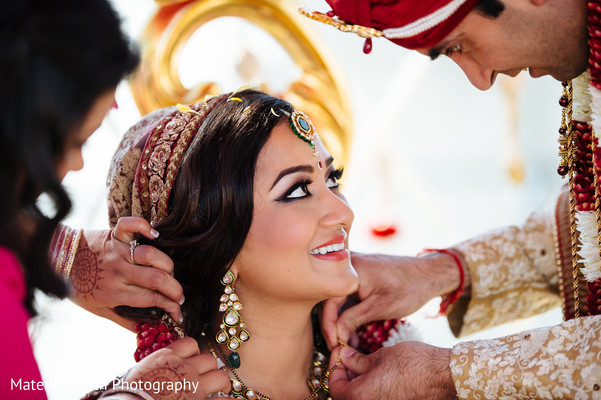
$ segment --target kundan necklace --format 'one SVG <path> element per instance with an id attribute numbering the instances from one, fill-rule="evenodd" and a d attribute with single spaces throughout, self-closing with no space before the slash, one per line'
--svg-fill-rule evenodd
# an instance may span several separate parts
<path id="1" fill-rule="evenodd" d="M 324 394 L 326 400 L 333 400 L 329 394 L 329 378 L 331 374 L 338 366 L 341 360 L 339 356 L 335 365 L 329 371 L 327 368 L 327 358 L 320 352 L 314 349 L 312 362 L 309 373 L 309 379 L 306 381 L 311 392 L 304 400 L 316 399 L 320 392 Z M 216 354 L 212 344 L 208 337 L 206 337 L 209 350 L 217 360 L 222 360 L 236 378 L 230 378 L 231 386 L 231 390 L 230 395 L 237 399 L 258 400 L 273 400 L 272 398 L 245 385 L 235 369 L 230 367 L 227 361 L 228 359 L 218 343 L 214 343 L 220 355 Z"/>
<path id="2" fill-rule="evenodd" d="M 572 279 L 574 310 L 573 316 L 564 306 L 564 315 L 566 319 L 581 316 L 580 297 L 580 275 L 585 279 L 587 292 L 585 309 L 589 315 L 601 314 L 601 149 L 598 136 L 601 131 L 601 0 L 587 2 L 588 14 L 589 46 L 590 50 L 588 70 L 572 81 L 563 83 L 563 92 L 559 103 L 563 107 L 559 143 L 559 154 L 561 159 L 558 172 L 562 177 L 569 175 L 569 189 L 570 230 L 572 253 Z"/>

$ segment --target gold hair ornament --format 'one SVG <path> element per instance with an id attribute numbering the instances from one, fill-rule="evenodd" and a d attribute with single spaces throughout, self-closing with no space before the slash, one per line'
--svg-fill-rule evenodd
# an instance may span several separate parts
<path id="1" fill-rule="evenodd" d="M 309 118 L 302 111 L 294 110 L 288 117 L 291 129 L 298 137 L 309 144 L 313 150 L 313 156 L 317 158 L 318 154 L 315 145 L 316 130 Z M 322 169 L 322 163 L 318 159 L 318 165 L 319 169 Z"/>
<path id="2" fill-rule="evenodd" d="M 301 6 L 298 10 L 300 14 L 314 20 L 334 27 L 343 32 L 352 33 L 356 34 L 363 38 L 384 37 L 385 35 L 383 31 L 374 28 L 358 25 L 350 24 L 336 16 L 332 17 L 322 13 Z"/>

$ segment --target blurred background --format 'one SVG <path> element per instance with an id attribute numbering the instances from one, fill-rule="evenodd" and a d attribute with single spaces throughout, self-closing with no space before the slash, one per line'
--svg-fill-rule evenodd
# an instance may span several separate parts
<path id="1" fill-rule="evenodd" d="M 356 214 L 350 242 L 353 251 L 414 255 L 426 247 L 445 247 L 495 228 L 520 223 L 535 209 L 552 208 L 556 192 L 564 182 L 557 174 L 557 131 L 560 121 L 560 83 L 548 78 L 532 79 L 524 73 L 513 79 L 499 79 L 492 89 L 483 93 L 472 87 L 459 68 L 444 56 L 436 61 L 394 45 L 383 39 L 374 39 L 372 54 L 363 54 L 363 39 L 300 16 L 296 10 L 300 4 L 321 11 L 330 11 L 324 0 L 205 0 L 191 1 L 113 0 L 127 34 L 144 46 L 145 61 L 135 79 L 120 85 L 117 92 L 118 109 L 112 111 L 84 148 L 85 169 L 68 175 L 65 182 L 75 204 L 66 224 L 87 229 L 108 229 L 105 180 L 112 155 L 126 129 L 151 109 L 178 102 L 189 103 L 216 91 L 232 91 L 249 84 L 282 96 L 311 116 L 328 147 L 345 169 L 342 188 Z M 134 363 L 135 335 L 108 321 L 90 314 L 67 301 L 56 301 L 39 296 L 40 315 L 31 326 L 35 351 L 50 399 L 76 399 L 128 369 Z M 427 343 L 448 347 L 456 343 L 444 318 L 434 318 L 440 301 L 434 300 L 409 318 Z M 536 317 L 483 332 L 465 339 L 493 337 L 562 321 L 560 309 Z"/>

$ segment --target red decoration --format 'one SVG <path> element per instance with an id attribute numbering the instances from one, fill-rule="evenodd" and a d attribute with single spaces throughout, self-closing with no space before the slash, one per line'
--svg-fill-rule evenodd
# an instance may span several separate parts
<path id="1" fill-rule="evenodd" d="M 596 210 L 595 197 L 595 186 L 601 182 L 594 182 L 593 167 L 598 178 L 601 176 L 601 151 L 597 146 L 599 141 L 595 138 L 594 146 L 595 144 L 594 155 L 589 149 L 587 161 L 577 164 L 578 169 L 582 168 L 578 182 L 575 181 L 574 187 L 577 209 L 582 210 L 588 210 L 592 211 Z M 588 11 L 589 51 L 589 72 L 591 76 L 591 83 L 596 89 L 601 90 L 601 3 L 598 1 L 589 1 L 587 4 Z M 596 315 L 601 314 L 601 280 L 598 279 L 592 282 L 587 282 L 588 293 L 586 297 L 587 307 L 589 315 Z M 580 136 L 582 135 L 583 142 L 592 140 L 592 128 L 587 124 L 576 121 L 574 121 L 574 127 L 578 132 L 579 139 L 578 144 L 580 153 Z M 585 154 L 577 153 L 577 158 Z"/>
<path id="2" fill-rule="evenodd" d="M 150 322 L 138 322 L 135 327 L 135 331 L 137 332 L 137 348 L 134 355 L 136 362 L 138 362 L 147 356 L 160 349 L 165 347 L 179 339 L 178 333 L 176 332 L 175 328 L 167 326 L 166 324 L 158 321 L 152 321 Z"/>
<path id="3" fill-rule="evenodd" d="M 336 15 L 347 23 L 382 30 L 405 27 L 422 19 L 430 20 L 446 6 L 450 4 L 452 0 L 408 1 L 370 0 L 355 1 L 343 0 L 326 0 Z M 409 49 L 428 48 L 433 47 L 438 44 L 459 25 L 476 4 L 478 0 L 465 0 L 455 11 L 446 18 L 423 32 L 416 33 L 408 37 L 396 39 L 390 39 L 393 43 Z M 329 11 L 328 16 L 333 15 Z"/>
<path id="4" fill-rule="evenodd" d="M 362 326 L 356 331 L 359 339 L 359 343 L 358 348 L 366 354 L 370 354 L 381 348 L 383 344 L 390 336 L 390 331 L 394 328 L 398 322 L 405 324 L 405 321 L 396 319 L 391 319 L 387 320 L 382 320 L 369 323 Z"/>
<path id="5" fill-rule="evenodd" d="M 397 233 L 398 229 L 397 228 L 394 224 L 390 223 L 391 224 L 387 224 L 377 225 L 371 228 L 371 232 L 374 236 L 379 237 L 386 237 L 391 236 Z"/>
<path id="6" fill-rule="evenodd" d="M 446 249 L 424 249 L 419 255 L 430 252 L 439 252 L 447 254 L 453 257 L 459 272 L 460 280 L 458 288 L 450 294 L 443 297 L 440 305 L 439 314 L 441 316 L 447 315 L 448 307 L 456 302 L 463 293 L 464 290 L 463 287 L 465 283 L 465 274 L 462 263 L 457 255 L 453 251 Z"/>
<path id="7" fill-rule="evenodd" d="M 573 129 L 577 136 L 576 142 L 577 146 L 575 161 L 576 169 L 574 179 L 574 194 L 576 209 L 579 211 L 595 211 L 595 189 L 593 167 L 593 153 L 591 146 L 593 139 L 591 126 L 584 122 L 573 120 Z M 595 148 L 596 157 L 600 156 L 599 149 Z M 594 138 L 595 147 L 597 146 L 598 140 Z M 601 170 L 597 169 L 597 174 L 601 174 Z"/>
<path id="8" fill-rule="evenodd" d="M 597 315 L 601 314 L 601 280 L 597 280 L 592 282 L 587 282 L 588 293 L 586 297 L 587 304 L 587 308 L 590 315 Z"/>
<path id="9" fill-rule="evenodd" d="M 373 42 L 371 38 L 367 38 L 365 41 L 363 48 L 363 52 L 366 54 L 370 54 L 373 48 Z"/>

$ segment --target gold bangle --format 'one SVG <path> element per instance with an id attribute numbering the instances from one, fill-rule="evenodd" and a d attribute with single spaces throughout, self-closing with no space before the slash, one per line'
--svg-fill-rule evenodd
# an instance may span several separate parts
<path id="1" fill-rule="evenodd" d="M 83 230 L 77 230 L 64 225 L 60 225 L 55 233 L 51 244 L 50 253 L 50 261 L 56 273 L 68 280 L 76 256 Z"/>
<path id="2" fill-rule="evenodd" d="M 49 256 L 51 265 L 55 271 L 57 275 L 62 276 L 61 263 L 59 263 L 59 260 L 61 252 L 62 243 L 64 240 L 66 232 L 70 228 L 62 224 L 57 227 L 52 239 L 51 244 L 49 251 Z"/>
<path id="3" fill-rule="evenodd" d="M 63 275 L 65 279 L 69 279 L 74 262 L 79 246 L 79 245 L 83 232 L 82 228 L 76 231 L 75 237 L 71 241 L 65 266 L 63 270 Z"/>

